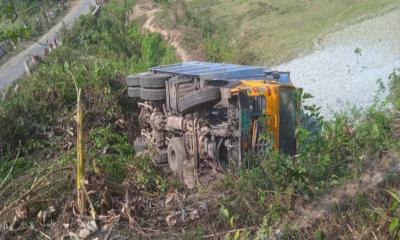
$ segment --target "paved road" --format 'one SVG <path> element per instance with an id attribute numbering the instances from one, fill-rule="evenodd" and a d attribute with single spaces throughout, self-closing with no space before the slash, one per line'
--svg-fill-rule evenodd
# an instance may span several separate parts
<path id="1" fill-rule="evenodd" d="M 362 22 L 354 25 L 348 26 L 338 31 L 324 37 L 321 42 L 321 46 L 312 53 L 306 56 L 300 57 L 278 67 L 278 69 L 291 71 L 292 79 L 296 86 L 303 87 L 305 91 L 310 93 L 316 97 L 311 101 L 322 107 L 322 111 L 326 116 L 330 116 L 332 112 L 344 110 L 350 105 L 355 105 L 359 107 L 366 107 L 370 105 L 374 98 L 378 88 L 377 80 L 382 79 L 384 83 L 387 83 L 389 74 L 396 68 L 400 68 L 400 9 L 396 9 L 383 15 Z M 360 49 L 361 53 L 358 55 L 356 49 Z M 382 94 L 379 98 L 384 98 Z"/>
<path id="2" fill-rule="evenodd" d="M 51 42 L 58 34 L 62 28 L 64 23 L 67 27 L 71 27 L 74 22 L 82 15 L 88 13 L 95 4 L 95 0 L 78 0 L 72 3 L 72 7 L 68 13 L 64 17 L 59 24 L 55 26 L 39 39 L 39 43 L 34 43 L 30 46 L 12 58 L 1 66 L 0 67 L 0 90 L 2 89 L 25 74 L 24 61 L 28 59 L 31 55 L 36 54 L 42 56 L 44 52 L 44 45 L 38 44 L 41 43 L 46 43 L 47 41 Z"/>

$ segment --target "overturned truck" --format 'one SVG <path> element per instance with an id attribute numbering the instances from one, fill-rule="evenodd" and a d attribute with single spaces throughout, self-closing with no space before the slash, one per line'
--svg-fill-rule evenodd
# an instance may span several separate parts
<path id="1" fill-rule="evenodd" d="M 267 68 L 241 65 L 198 62 L 187 62 L 177 64 L 167 65 L 151 68 L 149 72 L 126 76 L 129 97 L 137 98 L 140 109 L 139 120 L 141 131 L 141 136 L 136 142 L 137 146 L 141 143 L 149 144 L 156 152 L 157 163 L 167 163 L 171 171 L 189 188 L 195 187 L 201 173 L 210 166 L 223 170 L 247 166 L 252 154 L 261 154 L 267 150 L 273 148 L 285 153 L 293 155 L 296 150 L 295 128 L 298 123 L 299 103 L 296 96 L 296 89 L 291 83 L 289 73 L 273 71 Z"/>

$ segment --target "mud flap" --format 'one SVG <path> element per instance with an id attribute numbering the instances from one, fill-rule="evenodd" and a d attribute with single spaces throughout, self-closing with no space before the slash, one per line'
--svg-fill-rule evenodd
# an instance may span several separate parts
<path id="1" fill-rule="evenodd" d="M 239 129 L 240 133 L 239 140 L 240 144 L 239 153 L 238 165 L 239 169 L 243 164 L 245 159 L 245 154 L 248 148 L 249 140 L 250 136 L 249 136 L 251 124 L 250 115 L 249 97 L 245 91 L 241 91 L 238 95 L 239 109 Z"/>

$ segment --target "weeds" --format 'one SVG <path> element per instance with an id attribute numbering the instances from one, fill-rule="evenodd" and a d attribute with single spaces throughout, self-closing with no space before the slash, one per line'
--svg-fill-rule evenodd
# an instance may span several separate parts
<path id="1" fill-rule="evenodd" d="M 134 156 L 134 152 L 132 146 L 128 141 L 128 139 L 126 135 L 122 133 L 118 133 L 109 126 L 105 127 L 94 128 L 90 132 L 90 141 L 91 143 L 89 158 L 97 160 L 101 168 L 110 176 L 112 180 L 119 182 L 126 178 L 127 172 L 126 165 L 133 160 Z"/>
<path id="2" fill-rule="evenodd" d="M 258 56 L 251 50 L 246 47 L 248 43 L 232 36 L 232 32 L 227 29 L 228 23 L 221 17 L 216 17 L 212 14 L 210 8 L 217 2 L 203 1 L 205 0 L 188 3 L 181 0 L 175 0 L 164 4 L 163 10 L 158 17 L 159 24 L 163 24 L 163 27 L 170 28 L 183 29 L 183 46 L 190 51 L 196 51 L 201 50 L 202 54 L 207 61 L 216 62 L 227 62 L 241 64 L 250 64 L 258 61 Z"/>
<path id="3" fill-rule="evenodd" d="M 400 109 L 400 70 L 398 69 L 394 71 L 393 72 L 389 77 L 390 82 L 389 83 L 389 94 L 388 99 L 391 104 L 398 110 Z"/>
<path id="4" fill-rule="evenodd" d="M 398 216 L 393 216 L 391 219 L 389 227 L 389 232 L 393 237 L 397 238 L 399 237 L 400 227 L 400 220 Z M 389 193 L 393 201 L 391 209 L 392 212 L 396 213 L 399 207 L 400 203 L 400 196 L 397 192 L 393 191 L 389 191 Z M 396 215 L 398 215 L 397 213 Z"/>

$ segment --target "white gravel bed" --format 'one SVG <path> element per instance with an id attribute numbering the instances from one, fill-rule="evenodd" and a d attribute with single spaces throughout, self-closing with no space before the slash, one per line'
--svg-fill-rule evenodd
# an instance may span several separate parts
<path id="1" fill-rule="evenodd" d="M 320 46 L 311 54 L 297 58 L 287 63 L 277 67 L 279 70 L 290 71 L 293 83 L 297 86 L 312 94 L 315 98 L 311 101 L 322 107 L 322 113 L 327 116 L 331 115 L 332 111 L 338 111 L 347 109 L 351 104 L 360 107 L 366 107 L 371 104 L 378 88 L 377 80 L 382 79 L 384 83 L 387 83 L 389 74 L 396 68 L 400 68 L 400 10 L 394 10 L 381 16 L 348 26 L 324 37 L 320 42 Z M 359 54 L 355 49 L 360 49 Z"/>

